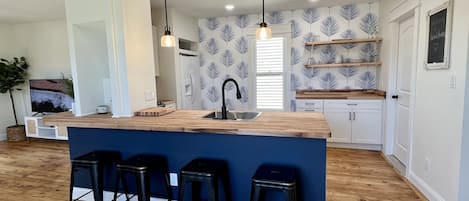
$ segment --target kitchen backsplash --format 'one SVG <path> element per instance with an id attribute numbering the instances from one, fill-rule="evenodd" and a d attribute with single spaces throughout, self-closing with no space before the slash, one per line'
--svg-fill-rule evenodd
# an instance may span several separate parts
<path id="1" fill-rule="evenodd" d="M 316 48 L 305 47 L 305 42 L 316 40 L 324 41 L 343 38 L 366 38 L 375 36 L 378 29 L 379 18 L 378 3 L 367 3 L 330 7 L 313 8 L 272 12 L 266 14 L 266 20 L 270 25 L 277 24 L 291 24 L 291 98 L 294 107 L 295 89 L 375 89 L 377 84 L 377 67 L 351 67 L 329 68 L 305 68 L 303 64 L 312 63 L 339 63 L 343 59 L 351 59 L 368 60 L 375 58 L 378 54 L 376 44 L 355 44 L 328 46 L 323 46 Z M 207 109 L 218 109 L 221 105 L 221 84 L 227 78 L 235 78 L 240 85 L 243 98 L 238 101 L 235 97 L 234 85 L 227 86 L 227 109 L 248 109 L 249 94 L 248 69 L 253 67 L 250 60 L 250 53 L 248 38 L 248 28 L 257 27 L 261 17 L 257 15 L 247 15 L 199 19 L 200 62 L 202 95 L 202 108 Z"/>

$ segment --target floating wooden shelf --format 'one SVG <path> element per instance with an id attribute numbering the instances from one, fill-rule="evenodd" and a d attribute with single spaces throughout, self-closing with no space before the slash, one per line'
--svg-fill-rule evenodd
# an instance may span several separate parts
<path id="1" fill-rule="evenodd" d="M 310 42 L 306 42 L 305 46 L 312 46 L 329 45 L 345 44 L 358 43 L 366 43 L 375 42 L 377 43 L 382 41 L 382 38 L 373 38 L 369 39 L 341 39 L 329 41 L 324 41 Z"/>
<path id="2" fill-rule="evenodd" d="M 315 64 L 305 65 L 305 67 L 314 68 L 319 68 L 336 67 L 359 67 L 376 66 L 381 66 L 382 64 L 382 62 L 371 62 L 367 63 L 343 63 L 325 64 Z"/>

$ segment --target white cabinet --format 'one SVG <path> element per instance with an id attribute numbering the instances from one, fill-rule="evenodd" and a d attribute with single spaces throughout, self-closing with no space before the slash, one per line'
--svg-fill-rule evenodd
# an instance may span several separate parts
<path id="1" fill-rule="evenodd" d="M 52 139 L 63 140 L 68 140 L 68 134 L 67 129 L 66 127 L 58 126 L 49 126 L 43 125 L 42 121 L 43 117 L 25 117 L 26 136 L 28 137 L 35 138 Z"/>
<path id="2" fill-rule="evenodd" d="M 338 111 L 328 111 L 327 115 L 325 115 L 328 123 L 331 130 L 331 139 L 330 137 L 328 141 L 333 142 L 350 143 L 351 141 L 351 124 L 350 120 L 351 116 L 351 113 L 347 111 L 342 111 L 336 110 Z"/>
<path id="3" fill-rule="evenodd" d="M 331 137 L 328 142 L 365 144 L 373 144 L 377 145 L 382 144 L 382 100 L 324 100 L 324 113 L 329 125 L 331 129 Z"/>
<path id="4" fill-rule="evenodd" d="M 352 125 L 351 134 L 351 143 L 370 144 L 382 144 L 381 140 L 382 132 L 382 116 L 381 111 L 365 111 L 355 110 L 353 113 Z"/>

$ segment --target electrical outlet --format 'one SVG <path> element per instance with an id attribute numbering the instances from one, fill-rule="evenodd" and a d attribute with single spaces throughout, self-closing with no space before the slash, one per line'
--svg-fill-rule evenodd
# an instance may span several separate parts
<path id="1" fill-rule="evenodd" d="M 430 160 L 427 156 L 425 159 L 425 167 L 424 168 L 427 173 L 430 169 L 430 164 L 431 166 L 430 161 Z"/>
<path id="2" fill-rule="evenodd" d="M 155 100 L 156 96 L 156 93 L 152 91 L 148 90 L 147 91 L 146 90 L 144 94 L 145 96 L 145 100 L 147 101 L 151 101 Z"/>
<path id="3" fill-rule="evenodd" d="M 173 186 L 178 186 L 178 177 L 177 173 L 170 173 L 170 185 Z"/>

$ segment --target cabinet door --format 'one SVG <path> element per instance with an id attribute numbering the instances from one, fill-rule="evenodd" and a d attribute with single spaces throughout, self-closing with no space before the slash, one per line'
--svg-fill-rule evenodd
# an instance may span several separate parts
<path id="1" fill-rule="evenodd" d="M 30 136 L 37 136 L 38 134 L 38 124 L 36 119 L 32 118 L 25 118 L 26 131 L 26 135 L 29 137 Z"/>
<path id="2" fill-rule="evenodd" d="M 327 141 L 331 142 L 350 143 L 351 141 L 351 114 L 349 111 L 343 110 L 344 111 L 328 110 L 330 111 L 325 111 L 325 116 L 329 126 L 331 130 L 331 138 Z"/>
<path id="3" fill-rule="evenodd" d="M 352 115 L 352 143 L 371 144 L 382 144 L 382 116 L 381 111 L 376 111 L 371 110 L 367 111 L 354 111 L 354 115 Z"/>

